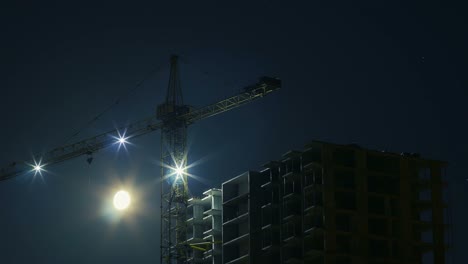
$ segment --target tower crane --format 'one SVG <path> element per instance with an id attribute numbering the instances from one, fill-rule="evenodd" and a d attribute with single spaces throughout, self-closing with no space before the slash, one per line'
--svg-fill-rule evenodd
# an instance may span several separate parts
<path id="1" fill-rule="evenodd" d="M 187 231 L 187 210 L 189 195 L 186 167 L 187 157 L 186 143 L 187 139 L 187 129 L 189 125 L 201 120 L 233 109 L 263 97 L 281 88 L 281 80 L 270 77 L 261 77 L 257 83 L 247 87 L 237 94 L 212 104 L 199 108 L 195 108 L 184 104 L 180 84 L 178 68 L 178 56 L 172 55 L 170 59 L 170 75 L 165 102 L 157 106 L 156 114 L 127 126 L 116 129 L 70 144 L 55 148 L 47 152 L 41 157 L 35 157 L 31 160 L 22 162 L 13 162 L 0 169 L 0 181 L 2 181 L 34 171 L 39 172 L 45 167 L 84 155 L 88 155 L 88 162 L 91 162 L 93 153 L 118 143 L 123 144 L 130 138 L 138 137 L 157 130 L 161 130 L 161 172 L 160 176 L 161 198 L 161 214 L 160 231 L 161 263 L 186 263 L 188 259 L 187 247 L 185 242 Z"/>

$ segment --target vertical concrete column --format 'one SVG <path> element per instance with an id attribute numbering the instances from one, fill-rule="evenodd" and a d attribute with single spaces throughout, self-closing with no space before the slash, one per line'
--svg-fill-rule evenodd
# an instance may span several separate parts
<path id="1" fill-rule="evenodd" d="M 412 227 L 412 211 L 411 206 L 412 202 L 411 189 L 411 175 L 410 170 L 409 163 L 408 159 L 400 159 L 400 199 L 399 203 L 400 209 L 400 239 L 399 252 L 401 257 L 402 263 L 410 263 L 412 255 L 413 247 L 412 240 L 413 242 L 412 236 L 413 232 Z"/>
<path id="2" fill-rule="evenodd" d="M 332 161 L 332 154 L 333 148 L 327 145 L 323 145 L 322 147 L 323 175 L 323 190 L 324 212 L 324 223 L 326 231 L 325 234 L 325 264 L 335 264 L 336 248 L 336 226 L 335 222 L 336 215 L 335 192 L 334 173 Z"/>
<path id="3" fill-rule="evenodd" d="M 362 150 L 355 150 L 356 163 L 355 174 L 357 205 L 357 211 L 358 213 L 356 218 L 357 220 L 357 232 L 359 240 L 358 249 L 359 247 L 359 261 L 356 263 L 367 263 L 369 254 L 368 247 L 369 242 L 368 235 L 368 205 L 367 170 L 367 158 L 366 151 Z"/>
<path id="4" fill-rule="evenodd" d="M 445 245 L 444 232 L 444 219 L 442 189 L 442 185 L 441 168 L 435 164 L 431 164 L 430 168 L 431 176 L 431 186 L 432 208 L 433 233 L 434 253 L 434 264 L 443 264 L 445 260 L 445 256 L 444 249 Z"/>

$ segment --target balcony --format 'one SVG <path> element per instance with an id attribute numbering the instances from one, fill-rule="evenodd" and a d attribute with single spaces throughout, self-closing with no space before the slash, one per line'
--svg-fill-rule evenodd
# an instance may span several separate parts
<path id="1" fill-rule="evenodd" d="M 319 235 L 323 236 L 325 231 L 324 229 L 320 227 L 314 226 L 315 227 L 311 227 L 304 231 L 304 232 L 306 235 L 306 237 L 312 236 Z"/>
<path id="2" fill-rule="evenodd" d="M 203 217 L 203 222 L 206 224 L 210 224 L 212 221 L 213 216 L 212 215 L 208 215 Z"/>
<path id="3" fill-rule="evenodd" d="M 283 202 L 285 200 L 295 200 L 299 199 L 301 195 L 299 194 L 301 193 L 292 192 L 288 192 L 290 193 L 284 194 L 283 198 Z"/>
<path id="4" fill-rule="evenodd" d="M 301 245 L 301 237 L 300 237 L 296 235 L 288 235 L 287 237 L 283 239 L 284 244 L 285 242 L 285 247 L 300 247 Z"/>
<path id="5" fill-rule="evenodd" d="M 203 219 L 198 219 L 190 218 L 185 221 L 190 225 L 196 225 L 203 224 L 204 220 L 203 222 Z"/>
<path id="6" fill-rule="evenodd" d="M 301 218 L 301 210 L 300 203 L 289 200 L 289 202 L 284 202 L 283 205 L 282 217 L 284 221 L 291 221 L 289 220 L 294 219 L 297 217 Z"/>
<path id="7" fill-rule="evenodd" d="M 262 252 L 264 255 L 268 255 L 276 252 L 280 250 L 282 248 L 279 245 L 271 244 L 267 245 L 262 246 Z"/>
<path id="8" fill-rule="evenodd" d="M 324 185 L 320 184 L 311 183 L 311 184 L 305 186 L 304 185 L 303 192 L 312 191 L 321 191 L 323 190 L 323 186 Z"/>
<path id="9" fill-rule="evenodd" d="M 311 205 L 307 207 L 304 210 L 304 214 L 307 215 L 311 214 L 315 215 L 318 214 L 322 214 L 323 210 L 323 207 L 318 205 Z"/>
<path id="10" fill-rule="evenodd" d="M 210 230 L 206 230 L 206 231 L 202 233 L 206 236 L 212 235 L 216 235 L 221 234 L 221 230 L 217 229 L 208 229 Z"/>
<path id="11" fill-rule="evenodd" d="M 198 243 L 205 242 L 203 238 L 196 238 L 192 237 L 188 239 L 187 239 L 186 243 L 190 244 L 194 243 Z"/>
<path id="12" fill-rule="evenodd" d="M 248 193 L 245 193 L 241 194 L 237 196 L 233 197 L 228 200 L 223 202 L 223 205 L 228 205 L 238 203 L 249 198 L 249 194 Z"/>
<path id="13" fill-rule="evenodd" d="M 282 176 L 283 178 L 294 179 L 299 179 L 301 175 L 300 173 L 296 172 L 288 172 L 283 175 Z"/>
<path id="14" fill-rule="evenodd" d="M 246 239 L 247 241 L 250 236 L 250 234 L 248 233 L 241 235 L 233 239 L 232 239 L 229 241 L 223 243 L 224 246 L 228 246 L 232 244 L 243 242 L 244 242 Z"/>
<path id="15" fill-rule="evenodd" d="M 210 257 L 214 255 L 220 255 L 222 254 L 222 250 L 220 249 L 216 249 L 216 248 L 214 249 L 210 249 L 204 252 L 205 258 Z"/>
<path id="16" fill-rule="evenodd" d="M 222 214 L 222 210 L 218 209 L 210 209 L 206 211 L 205 210 L 204 215 L 208 215 L 219 216 Z"/>
<path id="17" fill-rule="evenodd" d="M 226 220 L 223 224 L 223 225 L 236 224 L 240 222 L 246 221 L 248 219 L 249 213 L 247 212 L 244 213 L 238 216 L 227 219 Z"/>

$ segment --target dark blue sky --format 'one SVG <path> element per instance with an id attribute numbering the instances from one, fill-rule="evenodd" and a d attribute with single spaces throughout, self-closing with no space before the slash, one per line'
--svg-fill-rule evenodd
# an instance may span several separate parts
<path id="1" fill-rule="evenodd" d="M 156 105 L 164 100 L 168 77 L 168 59 L 172 52 L 181 55 L 182 87 L 186 104 L 202 106 L 234 94 L 263 75 L 277 76 L 283 80 L 283 90 L 246 106 L 192 125 L 190 129 L 191 161 L 204 160 L 190 172 L 202 177 L 205 181 L 192 183 L 192 193 L 197 194 L 249 169 L 256 169 L 267 160 L 279 159 L 286 150 L 297 149 L 314 139 L 340 143 L 356 143 L 365 147 L 400 152 L 420 152 L 424 157 L 449 161 L 448 173 L 454 229 L 453 263 L 468 263 L 465 251 L 468 232 L 467 193 L 467 94 L 468 24 L 465 7 L 424 2 L 417 4 L 398 4 L 394 1 L 365 4 L 337 2 L 330 6 L 321 1 L 263 1 L 252 3 L 208 1 L 164 1 L 105 3 L 47 4 L 42 1 L 32 4 L 4 4 L 0 9 L 0 76 L 1 164 L 30 158 L 32 153 L 39 153 L 64 143 L 68 137 L 120 97 L 120 103 L 75 139 L 94 135 L 154 114 Z M 94 156 L 94 163 L 89 167 L 84 157 L 49 168 L 43 178 L 22 177 L 0 183 L 0 263 L 153 263 L 159 260 L 159 194 L 157 186 L 160 133 L 156 132 L 134 141 L 127 152 L 107 149 Z M 122 185 L 137 196 L 133 211 L 119 218 L 108 206 L 114 190 Z M 152 69 L 158 69 L 139 88 L 133 89 Z"/>

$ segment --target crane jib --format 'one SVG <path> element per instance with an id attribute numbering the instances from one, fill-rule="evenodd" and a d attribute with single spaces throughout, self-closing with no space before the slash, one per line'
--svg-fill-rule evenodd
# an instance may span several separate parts
<path id="1" fill-rule="evenodd" d="M 105 133 L 64 146 L 59 147 L 52 150 L 37 158 L 42 160 L 43 164 L 48 166 L 85 155 L 90 155 L 104 148 L 111 146 L 115 143 L 115 138 L 118 131 L 126 131 L 127 135 L 132 138 L 140 136 L 161 129 L 165 123 L 154 116 L 148 118 L 134 123 L 130 125 L 109 131 Z M 281 80 L 270 77 L 261 77 L 259 82 L 253 85 L 245 87 L 242 92 L 207 106 L 196 109 L 192 109 L 180 115 L 171 118 L 183 119 L 188 124 L 225 112 L 260 98 L 272 92 L 281 88 Z M 35 159 L 22 162 L 13 162 L 6 166 L 0 169 L 0 181 L 6 180 L 29 172 L 31 171 L 31 166 Z"/>

